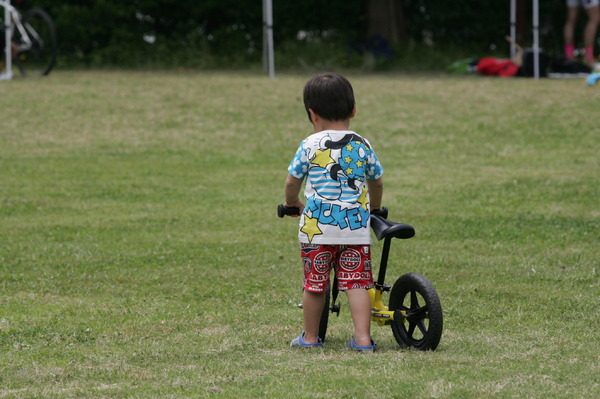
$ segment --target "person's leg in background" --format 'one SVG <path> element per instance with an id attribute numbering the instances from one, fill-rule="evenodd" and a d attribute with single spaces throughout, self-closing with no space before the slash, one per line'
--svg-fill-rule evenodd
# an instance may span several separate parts
<path id="1" fill-rule="evenodd" d="M 574 33 L 578 15 L 579 13 L 579 5 L 574 6 L 570 6 L 568 2 L 567 11 L 567 15 L 563 30 L 564 42 L 564 54 L 567 59 L 574 59 Z"/>
<path id="2" fill-rule="evenodd" d="M 586 9 L 588 18 L 588 20 L 584 30 L 584 36 L 585 54 L 586 62 L 593 65 L 595 60 L 594 57 L 594 46 L 596 39 L 597 30 L 600 23 L 600 6 L 596 5 Z"/>

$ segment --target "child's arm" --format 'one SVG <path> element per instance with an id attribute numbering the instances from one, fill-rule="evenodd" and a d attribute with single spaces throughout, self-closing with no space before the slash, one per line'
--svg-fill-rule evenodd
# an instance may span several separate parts
<path id="1" fill-rule="evenodd" d="M 373 210 L 381 209 L 383 190 L 383 182 L 381 177 L 375 180 L 367 180 L 368 189 L 369 191 L 370 205 L 370 209 Z"/>
<path id="2" fill-rule="evenodd" d="M 285 199 L 286 197 L 285 206 L 288 207 L 296 207 L 300 210 L 298 215 L 301 215 L 303 211 L 304 207 L 304 203 L 300 200 L 299 195 L 301 188 L 302 184 L 302 180 L 288 174 L 285 184 Z"/>

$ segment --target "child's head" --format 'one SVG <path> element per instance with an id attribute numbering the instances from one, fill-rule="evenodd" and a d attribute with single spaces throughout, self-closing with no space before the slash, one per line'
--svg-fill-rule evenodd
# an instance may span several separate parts
<path id="1" fill-rule="evenodd" d="M 304 88 L 304 103 L 310 121 L 312 121 L 309 109 L 324 119 L 332 121 L 339 121 L 346 120 L 352 117 L 355 105 L 355 101 L 352 87 L 349 81 L 344 77 L 338 74 L 332 73 L 323 73 L 315 76 L 308 81 Z"/>

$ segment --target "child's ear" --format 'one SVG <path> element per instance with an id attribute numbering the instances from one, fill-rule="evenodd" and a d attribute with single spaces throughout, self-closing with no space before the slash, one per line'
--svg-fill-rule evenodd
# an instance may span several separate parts
<path id="1" fill-rule="evenodd" d="M 352 111 L 352 112 L 350 116 L 350 118 L 354 118 L 356 114 L 357 110 L 356 104 L 355 103 Z"/>
<path id="2" fill-rule="evenodd" d="M 319 118 L 319 115 L 314 112 L 312 108 L 309 108 L 308 111 L 309 115 L 309 119 L 311 123 L 315 123 Z"/>

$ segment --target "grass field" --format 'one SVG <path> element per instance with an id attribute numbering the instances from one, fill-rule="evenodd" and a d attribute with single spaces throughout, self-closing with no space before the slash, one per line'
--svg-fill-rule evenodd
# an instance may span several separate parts
<path id="1" fill-rule="evenodd" d="M 412 224 L 418 230 L 415 239 L 394 243 L 388 283 L 407 271 L 425 274 L 435 286 L 444 307 L 445 330 L 437 352 L 400 351 L 388 327 L 372 326 L 379 351 L 370 357 L 349 352 L 343 348 L 351 333 L 349 310 L 343 297 L 341 317 L 331 319 L 326 347 L 319 351 L 292 351 L 287 345 L 301 330 L 301 270 L 296 241 L 296 220 L 276 218 L 275 206 L 282 201 L 286 168 L 300 140 L 311 132 L 301 100 L 301 88 L 309 75 L 282 75 L 273 81 L 254 75 L 216 73 L 56 72 L 46 78 L 0 82 L 0 398 L 60 397 L 161 398 L 171 397 L 542 398 L 600 398 L 600 126 L 597 119 L 600 88 L 587 88 L 582 80 L 534 80 L 414 75 L 349 75 L 357 96 L 358 114 L 351 127 L 369 138 L 386 169 L 384 202 L 390 209 L 390 219 Z"/>

